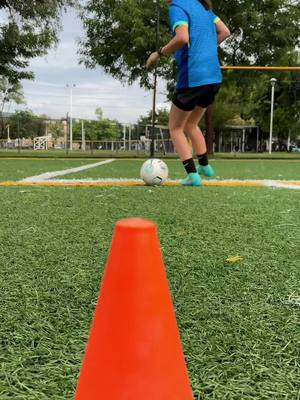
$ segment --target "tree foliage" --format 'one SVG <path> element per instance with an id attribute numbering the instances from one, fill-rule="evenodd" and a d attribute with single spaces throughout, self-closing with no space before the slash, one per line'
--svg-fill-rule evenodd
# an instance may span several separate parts
<path id="1" fill-rule="evenodd" d="M 277 81 L 274 92 L 274 110 L 273 131 L 279 140 L 286 139 L 289 131 L 295 138 L 297 131 L 299 135 L 300 127 L 300 74 L 293 72 L 288 73 L 284 72 L 281 72 L 276 74 Z M 252 106 L 251 113 L 256 117 L 256 122 L 264 132 L 269 132 L 270 120 L 271 95 L 270 76 L 263 74 L 261 78 L 260 82 L 256 82 L 256 86 L 252 93 L 253 98 L 251 102 Z"/>
<path id="2" fill-rule="evenodd" d="M 156 112 L 155 121 L 156 125 L 168 126 L 169 113 L 167 109 L 165 108 L 161 109 L 158 109 Z M 138 125 L 151 125 L 152 123 L 152 110 L 151 110 L 145 115 L 143 115 L 139 117 L 138 122 L 137 120 Z"/>
<path id="3" fill-rule="evenodd" d="M 13 84 L 18 82 L 22 79 L 33 79 L 33 73 L 27 70 L 30 60 L 35 57 L 44 55 L 51 46 L 57 42 L 57 35 L 60 25 L 60 10 L 64 7 L 75 4 L 77 0 L 28 0 L 24 1 L 18 0 L 0 0 L 0 12 L 6 17 L 5 22 L 0 22 L 0 76 L 5 77 Z"/>
<path id="4" fill-rule="evenodd" d="M 113 121 L 106 118 L 102 118 L 101 120 L 97 120 L 85 121 L 84 124 L 85 136 L 86 140 L 97 141 L 105 140 L 107 139 L 112 140 L 120 138 L 122 135 L 122 127 L 117 121 Z M 82 126 L 81 122 L 76 122 L 73 126 L 73 136 L 74 140 L 81 140 L 82 136 Z"/>
<path id="5" fill-rule="evenodd" d="M 81 15 L 86 35 L 80 45 L 81 61 L 89 68 L 100 66 L 115 78 L 127 83 L 139 80 L 141 86 L 150 88 L 152 84 L 152 76 L 145 68 L 145 62 L 149 53 L 155 49 L 156 13 L 156 2 L 145 0 L 88 0 Z M 300 12 L 299 1 L 287 0 L 213 0 L 214 11 L 230 28 L 232 35 L 220 48 L 221 63 L 232 65 L 299 65 L 300 23 Z M 215 104 L 215 127 L 220 130 L 229 121 L 236 120 L 253 121 L 262 126 L 263 131 L 268 132 L 270 108 L 270 76 L 259 73 L 239 72 L 224 72 L 224 84 Z M 287 127 L 295 126 L 299 120 L 299 89 L 295 90 L 297 77 L 291 73 L 279 77 L 275 98 L 276 104 L 274 115 L 274 133 L 280 136 L 286 134 Z M 160 60 L 157 70 L 158 75 L 166 80 L 169 99 L 174 87 L 176 67 L 171 58 L 164 57 Z M 168 24 L 167 6 L 164 1 L 161 5 L 160 20 L 160 45 L 167 43 L 171 36 Z"/>
<path id="6" fill-rule="evenodd" d="M 230 40 L 229 44 L 225 47 L 226 61 L 233 65 L 251 64 L 264 65 L 280 65 L 281 62 L 287 65 L 293 62 L 293 55 L 289 56 L 289 52 L 294 50 L 300 43 L 299 27 L 300 29 L 300 10 L 298 1 L 288 0 L 231 0 L 225 3 L 223 0 L 213 1 L 216 7 L 216 11 L 226 22 L 229 26 L 233 35 Z"/>
<path id="7" fill-rule="evenodd" d="M 1 138 L 4 134 L 6 124 L 5 111 L 8 112 L 12 103 L 19 104 L 24 104 L 25 102 L 23 90 L 21 83 L 10 83 L 7 78 L 0 77 L 0 136 Z"/>
<path id="8" fill-rule="evenodd" d="M 17 104 L 21 104 L 25 102 L 23 90 L 22 86 L 20 83 L 16 83 L 12 84 L 9 82 L 7 78 L 1 77 L 0 78 L 0 108 L 1 112 L 4 112 L 5 108 L 5 106 L 11 102 L 15 102 Z"/>
<path id="9" fill-rule="evenodd" d="M 136 80 L 140 80 L 141 84 L 146 87 L 150 87 L 149 75 L 145 68 L 145 64 L 148 52 L 155 48 L 155 33 L 156 21 L 155 2 L 144 0 L 90 0 L 87 3 L 81 16 L 86 33 L 86 37 L 81 43 L 81 49 L 82 61 L 88 68 L 94 68 L 99 65 L 108 73 L 114 77 L 124 82 L 131 83 Z M 166 7 L 163 5 L 160 34 L 162 42 L 166 42 L 169 37 L 169 28 L 168 28 Z M 171 64 L 166 61 L 158 67 L 159 75 L 168 79 L 171 68 Z"/>
<path id="10" fill-rule="evenodd" d="M 81 16 L 87 36 L 81 42 L 81 49 L 82 61 L 88 67 L 93 68 L 100 65 L 107 72 L 116 78 L 129 83 L 139 79 L 142 86 L 151 87 L 151 81 L 149 73 L 145 69 L 145 63 L 148 53 L 155 49 L 156 9 L 156 2 L 145 0 L 88 0 Z M 300 8 L 298 2 L 290 0 L 233 0 L 226 2 L 222 0 L 214 0 L 215 11 L 230 28 L 233 35 L 219 53 L 223 62 L 234 65 L 248 64 L 275 65 L 283 62 L 286 66 L 293 61 L 290 52 L 294 50 L 299 43 L 300 21 Z M 166 5 L 164 1 L 161 5 L 160 26 L 160 45 L 165 44 L 170 38 Z M 169 58 L 163 58 L 159 64 L 158 69 L 158 75 L 164 78 L 170 83 L 174 82 L 174 64 Z"/>
<path id="11" fill-rule="evenodd" d="M 7 122 L 10 127 L 10 136 L 12 139 L 25 137 L 26 138 L 32 138 L 38 136 L 44 136 L 46 128 L 45 125 L 45 119 L 33 114 L 33 112 L 29 110 L 24 111 L 18 111 L 8 117 Z"/>
<path id="12" fill-rule="evenodd" d="M 63 137 L 65 132 L 64 129 L 63 123 L 61 122 L 56 122 L 48 125 L 48 134 L 52 134 L 50 135 L 55 139 L 59 137 Z"/>

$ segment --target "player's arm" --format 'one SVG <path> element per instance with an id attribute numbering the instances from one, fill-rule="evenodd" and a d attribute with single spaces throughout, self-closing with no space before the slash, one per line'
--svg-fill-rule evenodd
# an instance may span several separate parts
<path id="1" fill-rule="evenodd" d="M 220 44 L 226 39 L 231 36 L 231 33 L 229 29 L 223 21 L 222 21 L 217 17 L 215 21 L 216 28 L 218 41 L 218 44 Z"/>
<path id="2" fill-rule="evenodd" d="M 163 55 L 169 55 L 173 53 L 189 43 L 189 36 L 188 25 L 179 25 L 176 29 L 175 31 L 175 35 L 166 45 L 161 48 L 160 53 Z"/>
<path id="3" fill-rule="evenodd" d="M 149 57 L 146 63 L 146 67 L 149 68 L 156 62 L 157 62 L 161 55 L 167 56 L 173 53 L 177 50 L 181 48 L 185 45 L 189 43 L 189 36 L 188 25 L 186 24 L 182 24 L 184 25 L 180 25 L 175 28 L 175 36 L 164 46 L 158 51 L 152 53 Z"/>
<path id="4" fill-rule="evenodd" d="M 151 66 L 157 62 L 161 55 L 169 55 L 173 53 L 189 43 L 189 30 L 188 32 L 189 24 L 189 17 L 184 9 L 175 4 L 174 5 L 170 2 L 169 10 L 169 14 L 170 24 L 173 34 L 173 38 L 164 46 L 158 51 L 151 54 L 146 63 L 147 68 L 151 67 Z"/>

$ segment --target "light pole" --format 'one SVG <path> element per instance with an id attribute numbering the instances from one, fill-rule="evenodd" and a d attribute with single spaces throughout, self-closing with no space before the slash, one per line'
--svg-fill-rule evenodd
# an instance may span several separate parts
<path id="1" fill-rule="evenodd" d="M 72 114 L 73 110 L 73 88 L 77 87 L 76 86 L 74 83 L 73 84 L 69 84 L 65 85 L 70 89 L 70 150 L 72 150 L 73 134 L 73 120 L 72 122 L 73 116 Z"/>
<path id="2" fill-rule="evenodd" d="M 8 123 L 7 128 L 7 139 L 6 148 L 6 152 L 8 149 L 8 144 L 11 142 L 10 137 L 10 126 Z"/>
<path id="3" fill-rule="evenodd" d="M 83 118 L 81 122 L 82 122 L 81 130 L 82 132 L 82 144 L 81 148 L 84 152 L 86 150 L 85 135 L 84 121 Z"/>
<path id="4" fill-rule="evenodd" d="M 126 149 L 126 124 L 124 124 L 123 127 L 123 147 L 125 151 Z"/>
<path id="5" fill-rule="evenodd" d="M 273 119 L 274 101 L 274 91 L 277 80 L 276 78 L 272 78 L 270 79 L 271 87 L 271 110 L 270 121 L 270 125 L 269 144 L 269 154 L 273 153 L 272 152 L 272 143 L 273 125 Z"/>

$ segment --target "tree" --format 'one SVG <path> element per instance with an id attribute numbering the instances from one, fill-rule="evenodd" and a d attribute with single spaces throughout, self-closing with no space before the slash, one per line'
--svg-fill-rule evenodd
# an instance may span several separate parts
<path id="1" fill-rule="evenodd" d="M 114 77 L 124 82 L 131 83 L 139 79 L 142 85 L 146 87 L 150 87 L 149 72 L 144 68 L 148 52 L 155 48 L 155 30 L 156 24 L 155 3 L 147 0 L 91 0 L 87 2 L 81 15 L 84 27 L 86 31 L 86 40 L 81 40 L 81 49 L 82 61 L 88 68 L 94 68 L 99 65 L 103 67 L 105 71 Z M 169 36 L 166 7 L 164 6 L 162 10 L 161 36 L 162 42 L 168 40 Z M 159 71 L 159 75 L 168 79 L 172 63 L 168 64 L 165 58 L 165 62 L 158 67 Z"/>
<path id="2" fill-rule="evenodd" d="M 112 139 L 112 140 L 120 138 L 122 131 L 121 126 L 118 122 L 109 120 L 105 118 L 97 122 L 97 140 L 99 140 Z"/>
<path id="3" fill-rule="evenodd" d="M 45 119 L 35 115 L 29 109 L 24 111 L 18 111 L 9 117 L 7 122 L 9 123 L 10 127 L 11 138 L 31 137 L 32 138 L 38 136 L 43 136 L 45 132 Z"/>
<path id="4" fill-rule="evenodd" d="M 169 113 L 167 109 L 165 108 L 163 109 L 158 109 L 156 113 L 156 117 L 155 119 L 156 125 L 161 125 L 168 126 L 168 121 Z M 140 116 L 137 123 L 140 125 L 151 125 L 152 123 L 152 110 L 151 110 L 144 116 Z"/>
<path id="5" fill-rule="evenodd" d="M 214 1 L 218 15 L 227 22 L 233 35 L 225 49 L 223 46 L 223 53 L 227 62 L 233 65 L 251 64 L 264 65 L 278 65 L 282 62 L 286 65 L 293 61 L 292 56 L 290 60 L 288 56 L 289 51 L 294 50 L 299 43 L 300 13 L 299 2 L 292 0 L 233 0 L 226 2 L 222 0 Z"/>
<path id="6" fill-rule="evenodd" d="M 52 135 L 53 139 L 54 137 L 55 139 L 64 135 L 64 127 L 62 123 L 63 122 L 58 122 L 54 123 L 51 123 L 48 127 L 48 133 Z"/>
<path id="7" fill-rule="evenodd" d="M 295 136 L 296 131 L 300 126 L 300 77 L 299 73 L 291 73 L 281 72 L 276 74 L 277 82 L 275 86 L 274 101 L 274 108 L 273 131 L 274 135 L 281 141 L 287 138 L 289 131 Z M 253 100 L 251 113 L 255 117 L 256 121 L 265 133 L 269 133 L 270 121 L 270 111 L 271 103 L 270 94 L 271 90 L 270 83 L 270 76 L 264 74 L 261 78 L 261 82 L 257 82 L 257 84 L 253 91 Z"/>
<path id="8" fill-rule="evenodd" d="M 76 4 L 76 0 L 28 0 L 24 1 L 16 0 L 0 0 L 0 11 L 6 14 L 6 22 L 0 24 L 0 76 L 5 77 L 13 84 L 17 83 L 22 79 L 33 79 L 33 73 L 27 70 L 31 58 L 44 55 L 51 46 L 57 42 L 57 32 L 60 26 L 59 10 L 63 7 Z"/>
<path id="9" fill-rule="evenodd" d="M 97 141 L 104 140 L 108 140 L 106 139 L 112 140 L 120 138 L 122 131 L 122 127 L 117 121 L 113 121 L 106 118 L 103 118 L 100 120 L 85 121 L 84 124 L 85 136 L 86 140 Z M 73 125 L 73 132 L 74 140 L 81 140 L 82 136 L 82 125 L 81 121 L 77 122 Z"/>
<path id="10" fill-rule="evenodd" d="M 240 108 L 240 96 L 238 92 L 238 87 L 234 82 L 230 85 L 229 83 L 223 87 L 219 94 L 217 95 L 216 100 L 213 107 L 214 113 L 214 127 L 217 132 L 222 130 L 225 126 L 230 120 L 234 119 L 235 116 L 240 114 L 241 109 Z"/>
<path id="11" fill-rule="evenodd" d="M 103 118 L 103 111 L 101 107 L 98 107 L 95 111 L 95 113 L 97 117 L 98 120 L 102 120 Z"/>
<path id="12" fill-rule="evenodd" d="M 128 83 L 138 80 L 143 87 L 151 87 L 151 75 L 145 68 L 145 63 L 147 56 L 155 47 L 155 38 L 156 20 L 155 3 L 147 0 L 88 0 L 81 15 L 86 33 L 86 38 L 81 41 L 81 48 L 82 62 L 88 67 L 93 68 L 99 65 L 107 72 L 116 78 Z M 284 60 L 286 66 L 292 60 L 288 57 L 289 51 L 294 50 L 299 43 L 300 15 L 300 8 L 296 1 L 288 0 L 232 0 L 228 2 L 221 0 L 215 0 L 214 4 L 216 13 L 228 24 L 233 34 L 222 49 L 220 54 L 222 61 L 235 65 L 242 64 L 278 64 Z M 175 76 L 174 71 L 174 63 L 166 57 L 161 59 L 158 68 L 158 75 L 166 79 L 171 89 L 173 85 Z M 160 43 L 164 45 L 170 38 L 166 5 L 162 5 L 160 31 Z"/>
<path id="13" fill-rule="evenodd" d="M 156 11 L 156 2 L 145 0 L 88 0 L 81 15 L 86 34 L 80 45 L 81 60 L 88 68 L 103 67 L 105 71 L 121 81 L 130 84 L 138 79 L 141 86 L 148 88 L 152 87 L 152 74 L 145 69 L 145 62 L 149 53 L 155 49 Z M 293 53 L 299 45 L 300 11 L 298 1 L 292 0 L 214 0 L 215 11 L 230 28 L 232 36 L 220 50 L 220 58 L 222 63 L 237 65 L 259 64 L 264 65 L 293 65 L 294 61 Z M 166 80 L 169 100 L 174 89 L 175 75 L 175 64 L 171 58 L 165 57 L 160 60 L 157 69 L 157 74 Z M 165 44 L 170 38 L 166 3 L 161 7 L 160 30 L 160 45 Z M 248 111 L 244 96 L 242 112 L 248 115 Z M 248 90 L 241 81 L 240 92 Z M 212 132 L 211 126 L 207 131 Z M 208 142 L 212 144 L 212 137 Z M 230 84 L 225 82 L 223 86 Z M 210 145 L 209 151 L 213 151 Z"/>
<path id="14" fill-rule="evenodd" d="M 8 112 L 12 101 L 16 104 L 24 104 L 25 102 L 24 96 L 23 89 L 20 83 L 16 83 L 10 84 L 7 78 L 2 77 L 0 80 L 0 133 L 0 137 L 3 137 L 5 129 L 5 108 L 8 104 Z"/>

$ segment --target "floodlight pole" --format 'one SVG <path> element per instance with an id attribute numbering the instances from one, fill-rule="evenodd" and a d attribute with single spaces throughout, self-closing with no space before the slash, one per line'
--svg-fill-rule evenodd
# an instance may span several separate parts
<path id="1" fill-rule="evenodd" d="M 157 66 L 155 66 L 154 75 L 153 95 L 152 114 L 152 129 L 151 136 L 150 155 L 152 159 L 154 156 L 154 152 L 155 132 L 155 125 L 156 107 L 156 103 L 157 83 Z M 159 38 L 160 18 L 160 7 L 159 0 L 156 0 L 156 11 L 157 15 L 156 22 L 156 49 L 158 52 L 159 48 Z"/>
<path id="2" fill-rule="evenodd" d="M 269 144 L 269 154 L 273 153 L 272 152 L 272 144 L 273 126 L 273 119 L 274 101 L 274 90 L 277 80 L 276 78 L 272 78 L 270 79 L 271 87 L 271 110 L 270 121 L 270 125 Z"/>
<path id="3" fill-rule="evenodd" d="M 69 125 L 69 112 L 67 112 L 66 117 L 66 124 L 65 139 L 65 147 L 66 153 L 68 156 L 68 141 Z"/>
<path id="4" fill-rule="evenodd" d="M 85 134 L 84 121 L 82 118 L 81 125 L 82 141 L 82 142 L 81 148 L 84 152 L 86 149 Z"/>
<path id="5" fill-rule="evenodd" d="M 6 152 L 8 149 L 8 143 L 10 143 L 10 126 L 8 123 L 7 128 L 7 139 L 6 148 Z"/>
<path id="6" fill-rule="evenodd" d="M 77 87 L 76 86 L 74 83 L 73 84 L 69 84 L 65 85 L 70 89 L 70 140 L 69 138 L 70 142 L 69 144 L 70 146 L 70 150 L 72 150 L 73 140 L 73 88 Z"/>

